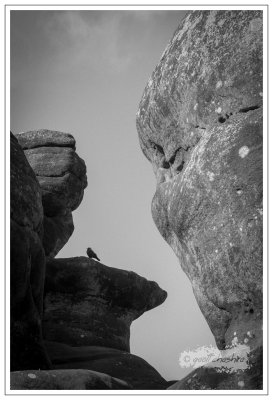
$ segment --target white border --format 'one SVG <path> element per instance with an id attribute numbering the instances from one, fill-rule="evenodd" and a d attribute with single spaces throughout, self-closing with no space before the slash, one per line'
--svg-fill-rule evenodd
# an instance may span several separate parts
<path id="1" fill-rule="evenodd" d="M 268 290 L 267 261 L 267 223 L 268 219 L 267 198 L 267 182 L 268 178 L 267 169 L 268 161 L 267 152 L 268 148 L 267 121 L 268 101 L 267 78 L 267 53 L 268 45 L 267 41 L 268 27 L 267 25 L 268 15 L 267 3 L 258 6 L 256 1 L 241 1 L 242 5 L 229 3 L 229 5 L 220 5 L 215 1 L 211 1 L 209 5 L 202 4 L 202 0 L 195 4 L 179 5 L 177 1 L 172 1 L 171 5 L 158 5 L 159 1 L 149 1 L 149 5 L 142 4 L 134 5 L 125 4 L 124 0 L 118 2 L 120 5 L 114 5 L 114 1 L 109 0 L 108 4 L 84 5 L 66 5 L 67 2 L 59 1 L 64 5 L 48 5 L 44 4 L 38 5 L 28 1 L 28 5 L 17 5 L 7 4 L 5 9 L 6 23 L 6 103 L 6 111 L 5 115 L 6 121 L 6 145 L 5 149 L 6 153 L 6 213 L 7 217 L 6 232 L 6 372 L 6 394 L 11 395 L 67 395 L 71 396 L 78 395 L 177 395 L 244 395 L 263 395 L 267 394 L 268 381 L 267 358 L 268 350 L 267 317 L 268 313 L 267 300 Z M 10 281 L 10 277 L 8 272 L 10 263 L 10 245 L 9 241 L 10 235 L 9 217 L 10 213 L 10 142 L 9 138 L 10 126 L 10 39 L 9 35 L 10 29 L 10 10 L 17 10 L 117 10 L 197 10 L 228 10 L 232 9 L 241 10 L 264 10 L 263 28 L 264 50 L 264 73 L 263 77 L 264 95 L 264 154 L 263 176 L 264 202 L 264 224 L 263 228 L 264 238 L 264 274 L 263 278 L 264 290 L 264 390 L 247 390 L 249 391 L 235 390 L 230 391 L 224 390 L 219 391 L 187 390 L 170 390 L 166 391 L 160 390 L 90 390 L 73 391 L 61 390 L 31 391 L 25 390 L 10 390 L 10 375 L 8 371 L 10 370 L 9 333 L 10 320 L 9 315 L 10 293 L 9 294 Z M 146 82 L 143 82 L 143 91 L 145 86 Z"/>

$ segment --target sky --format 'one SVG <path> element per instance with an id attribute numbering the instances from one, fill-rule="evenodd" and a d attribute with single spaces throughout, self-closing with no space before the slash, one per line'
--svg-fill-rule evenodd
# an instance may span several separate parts
<path id="1" fill-rule="evenodd" d="M 135 124 L 136 114 L 145 85 L 179 23 L 185 16 L 186 12 L 177 10 L 161 11 L 112 11 L 108 10 L 98 11 L 25 11 L 11 11 L 11 131 L 15 133 L 45 128 L 73 134 L 76 140 L 77 152 L 86 163 L 88 183 L 82 203 L 73 214 L 75 229 L 73 235 L 57 257 L 83 256 L 88 246 L 92 247 L 105 265 L 133 271 L 146 278 L 157 282 L 168 294 L 167 300 L 160 306 L 144 314 L 131 325 L 131 352 L 145 359 L 167 380 L 180 379 L 191 371 L 180 367 L 179 358 L 182 351 L 193 350 L 199 346 L 215 344 L 214 339 L 195 300 L 190 283 L 173 252 L 158 232 L 151 216 L 151 202 L 155 189 L 155 180 L 151 165 L 141 152 Z"/>

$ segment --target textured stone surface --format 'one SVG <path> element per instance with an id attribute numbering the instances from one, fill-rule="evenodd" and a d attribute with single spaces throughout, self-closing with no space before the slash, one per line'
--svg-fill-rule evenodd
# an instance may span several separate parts
<path id="1" fill-rule="evenodd" d="M 11 390 L 101 390 L 127 390 L 131 387 L 125 382 L 105 374 L 89 370 L 77 369 L 71 369 L 69 370 L 56 370 L 46 371 L 38 370 L 18 371 L 11 373 Z"/>
<path id="2" fill-rule="evenodd" d="M 86 168 L 84 161 L 79 157 L 75 151 L 75 140 L 72 135 L 60 132 L 45 130 L 38 130 L 21 133 L 17 135 L 17 139 L 22 147 L 29 162 L 36 175 L 42 190 L 42 201 L 44 210 L 45 218 L 44 228 L 45 232 L 44 239 L 44 245 L 46 256 L 54 257 L 66 243 L 70 237 L 74 228 L 72 216 L 72 211 L 76 209 L 82 201 L 84 190 L 87 185 Z"/>
<path id="3" fill-rule="evenodd" d="M 53 217 L 49 217 L 45 216 L 43 221 L 44 229 L 43 244 L 46 255 L 52 257 L 56 255 L 64 246 L 72 235 L 74 228 L 72 213 L 68 212 L 65 214 Z"/>
<path id="4" fill-rule="evenodd" d="M 191 11 L 178 28 L 162 56 L 146 87 L 138 110 L 137 123 L 140 134 L 140 140 L 142 148 L 149 160 L 155 164 L 159 163 L 164 159 L 167 163 L 171 159 L 172 170 L 175 170 L 186 156 L 186 149 L 196 145 L 203 133 L 202 129 L 219 123 L 230 116 L 251 107 L 257 107 L 262 105 L 262 58 L 263 54 L 262 39 L 262 11 Z M 172 159 L 175 153 L 175 160 Z"/>
<path id="5" fill-rule="evenodd" d="M 50 147 L 67 147 L 75 149 L 75 141 L 74 137 L 70 134 L 66 133 L 62 133 L 58 131 L 53 131 L 45 129 L 39 129 L 41 130 L 33 131 L 21 132 L 18 136 L 20 139 L 20 144 L 24 150 L 39 147 L 49 146 Z"/>
<path id="6" fill-rule="evenodd" d="M 155 282 L 149 281 L 133 272 L 108 267 L 94 260 L 84 257 L 76 257 L 65 259 L 51 259 L 47 260 L 43 328 L 44 336 L 48 340 L 61 342 L 75 346 L 99 345 L 129 351 L 130 326 L 133 321 L 145 312 L 163 303 L 167 295 Z"/>
<path id="7" fill-rule="evenodd" d="M 249 361 L 249 368 L 245 370 L 230 372 L 224 371 L 220 371 L 214 368 L 202 367 L 195 370 L 181 380 L 168 387 L 167 390 L 227 390 L 231 389 L 238 390 L 257 390 L 263 389 L 263 384 L 261 372 L 263 367 L 262 358 L 262 348 L 257 348 L 250 354 Z"/>
<path id="8" fill-rule="evenodd" d="M 251 329 L 255 338 L 251 343 L 252 350 L 261 344 L 262 332 L 262 148 L 262 11 L 196 11 L 189 14 L 177 29 L 145 89 L 137 115 L 137 126 L 142 150 L 152 164 L 157 180 L 157 187 L 152 203 L 152 214 L 159 231 L 177 255 L 183 269 L 191 281 L 197 301 L 211 329 L 220 348 L 230 345 L 236 331 L 238 343 L 242 342 L 245 333 Z"/>
<path id="9" fill-rule="evenodd" d="M 93 346 L 73 347 L 59 343 L 49 342 L 45 342 L 55 369 L 64 369 L 77 368 L 89 369 L 100 372 L 105 373 L 125 381 L 131 385 L 133 389 L 138 390 L 150 389 L 159 390 L 165 390 L 169 385 L 155 369 L 143 359 L 133 354 L 115 349 L 103 347 Z"/>
<path id="10" fill-rule="evenodd" d="M 41 327 L 41 320 L 45 271 L 45 256 L 42 244 L 42 238 L 43 228 L 42 224 L 43 218 L 42 198 L 40 188 L 36 178 L 16 138 L 11 133 L 10 196 L 11 217 L 10 236 L 11 243 L 10 256 L 10 292 L 11 344 L 11 370 L 34 368 L 47 368 L 50 364 L 47 354 L 43 345 Z"/>

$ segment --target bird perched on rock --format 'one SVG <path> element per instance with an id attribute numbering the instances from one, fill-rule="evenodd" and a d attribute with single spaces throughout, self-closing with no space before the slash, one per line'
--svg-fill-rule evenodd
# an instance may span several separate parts
<path id="1" fill-rule="evenodd" d="M 100 261 L 100 260 L 94 251 L 89 247 L 88 247 L 86 252 L 89 258 L 91 259 L 95 259 L 99 261 Z"/>

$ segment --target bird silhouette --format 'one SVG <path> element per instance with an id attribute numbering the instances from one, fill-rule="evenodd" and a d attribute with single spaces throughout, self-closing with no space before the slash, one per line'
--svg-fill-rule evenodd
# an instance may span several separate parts
<path id="1" fill-rule="evenodd" d="M 100 261 L 100 260 L 94 251 L 89 247 L 88 247 L 86 252 L 89 258 L 91 259 L 95 259 L 99 261 Z"/>

